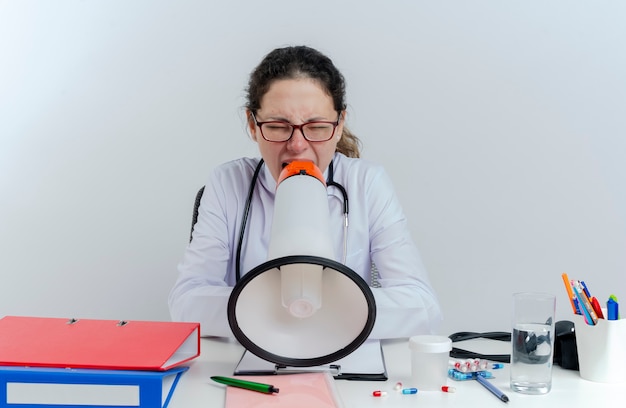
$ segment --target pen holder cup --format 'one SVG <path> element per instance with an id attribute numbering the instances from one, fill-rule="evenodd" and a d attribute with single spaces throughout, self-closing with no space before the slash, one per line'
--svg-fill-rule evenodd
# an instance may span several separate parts
<path id="1" fill-rule="evenodd" d="M 575 315 L 574 319 L 580 378 L 601 383 L 614 383 L 626 381 L 624 374 L 626 362 L 626 319 L 614 320 L 598 319 L 597 325 L 588 325 L 582 315 Z"/>

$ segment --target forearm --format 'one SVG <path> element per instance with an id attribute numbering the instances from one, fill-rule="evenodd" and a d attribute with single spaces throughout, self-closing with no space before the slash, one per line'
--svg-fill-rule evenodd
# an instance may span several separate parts
<path id="1" fill-rule="evenodd" d="M 375 339 L 409 337 L 420 334 L 435 334 L 442 321 L 442 316 L 439 304 L 435 296 L 428 287 L 422 287 L 421 286 L 398 286 L 382 288 L 372 288 L 376 303 L 376 321 L 370 337 Z"/>
<path id="2" fill-rule="evenodd" d="M 191 288 L 175 287 L 171 293 L 169 299 L 169 307 L 172 320 L 177 321 L 200 322 L 201 336 L 233 337 L 227 318 L 227 307 L 228 301 L 232 288 L 228 287 L 214 286 L 200 286 Z"/>

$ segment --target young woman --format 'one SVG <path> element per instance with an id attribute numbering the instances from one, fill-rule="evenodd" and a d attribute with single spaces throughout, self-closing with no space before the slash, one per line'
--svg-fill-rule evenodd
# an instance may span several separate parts
<path id="1" fill-rule="evenodd" d="M 233 336 L 226 317 L 228 298 L 238 278 L 267 260 L 269 239 L 274 209 L 274 196 L 279 175 L 285 165 L 296 160 L 312 161 L 323 173 L 326 180 L 333 240 L 337 261 L 343 263 L 369 282 L 371 265 L 375 265 L 378 271 L 378 287 L 373 287 L 377 317 L 369 338 L 395 338 L 435 332 L 441 320 L 441 311 L 416 247 L 410 236 L 405 216 L 388 177 L 381 166 L 359 158 L 360 140 L 345 127 L 346 111 L 344 78 L 329 58 L 314 49 L 302 46 L 275 49 L 267 55 L 251 74 L 248 86 L 246 111 L 249 133 L 258 146 L 261 158 L 243 158 L 226 163 L 214 169 L 205 187 L 192 239 L 179 266 L 179 277 L 168 298 L 172 320 L 201 322 L 202 336 Z M 344 189 L 349 201 L 349 228 L 344 228 Z M 240 239 L 240 230 L 250 189 L 252 191 L 245 229 Z"/>

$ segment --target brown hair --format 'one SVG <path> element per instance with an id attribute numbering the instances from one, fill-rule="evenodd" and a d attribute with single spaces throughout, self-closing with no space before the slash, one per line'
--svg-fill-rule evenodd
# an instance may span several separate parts
<path id="1" fill-rule="evenodd" d="M 306 46 L 291 46 L 276 49 L 269 53 L 265 57 L 250 75 L 247 91 L 247 103 L 246 108 L 255 114 L 260 107 L 260 103 L 262 98 L 268 90 L 273 81 L 282 79 L 309 78 L 316 80 L 326 90 L 333 100 L 334 108 L 339 112 L 346 110 L 345 95 L 345 81 L 343 76 L 328 57 L 316 50 Z M 342 136 L 337 145 L 336 151 L 350 157 L 360 158 L 361 141 L 344 126 Z"/>

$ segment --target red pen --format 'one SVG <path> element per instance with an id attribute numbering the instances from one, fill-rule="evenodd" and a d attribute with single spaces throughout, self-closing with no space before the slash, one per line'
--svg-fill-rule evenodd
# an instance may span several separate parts
<path id="1" fill-rule="evenodd" d="M 604 318 L 601 307 L 599 303 L 599 302 L 595 296 L 594 296 L 592 297 L 591 298 L 591 304 L 593 308 L 596 313 L 598 318 L 603 319 L 605 319 Z"/>

